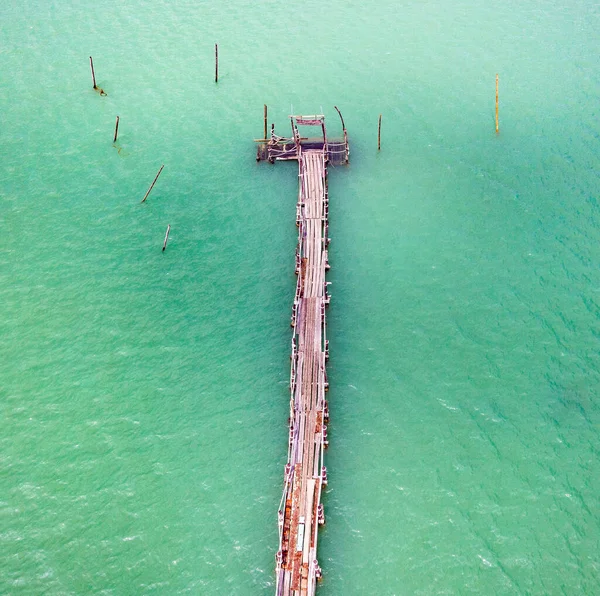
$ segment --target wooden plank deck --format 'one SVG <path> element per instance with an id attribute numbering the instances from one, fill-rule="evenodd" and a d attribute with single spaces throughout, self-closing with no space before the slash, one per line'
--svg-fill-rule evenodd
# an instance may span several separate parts
<path id="1" fill-rule="evenodd" d="M 335 155 L 335 163 L 348 163 L 348 142 L 345 127 L 343 141 L 328 143 L 323 116 L 292 116 L 292 137 L 288 139 L 272 136 L 268 142 L 260 141 L 257 157 L 271 161 L 298 159 L 299 187 L 296 215 L 298 230 L 298 243 L 296 251 L 296 265 L 297 281 L 291 320 L 293 329 L 292 338 L 290 384 L 290 417 L 288 459 L 285 467 L 283 495 L 279 513 L 279 549 L 276 556 L 276 596 L 313 596 L 321 573 L 317 557 L 318 529 L 325 521 L 321 493 L 328 480 L 324 461 L 324 450 L 327 445 L 328 408 L 325 394 L 328 388 L 326 365 L 329 353 L 326 331 L 326 308 L 329 298 L 325 276 L 328 269 L 328 223 L 329 203 L 327 179 L 327 166 Z M 298 126 L 320 126 L 323 134 L 321 139 L 299 137 Z"/>
<path id="2" fill-rule="evenodd" d="M 319 521 L 324 521 L 320 500 L 323 486 L 323 451 L 325 447 L 325 393 L 326 389 L 325 358 L 326 337 L 325 308 L 327 303 L 325 274 L 327 265 L 327 214 L 328 208 L 326 158 L 323 149 L 299 151 L 299 194 L 297 208 L 298 238 L 297 259 L 299 263 L 297 285 L 292 316 L 293 333 L 292 344 L 290 430 L 290 446 L 284 494 L 285 507 L 282 516 L 280 549 L 277 559 L 277 596 L 309 596 L 314 594 L 317 577 L 321 575 L 317 560 L 317 542 Z"/>

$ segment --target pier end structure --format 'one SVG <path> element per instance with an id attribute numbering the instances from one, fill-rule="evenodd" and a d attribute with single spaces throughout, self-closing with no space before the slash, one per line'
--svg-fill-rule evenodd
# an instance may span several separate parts
<path id="1" fill-rule="evenodd" d="M 327 483 L 327 471 L 324 465 L 324 451 L 328 444 L 327 431 L 329 412 L 325 395 L 329 387 L 326 370 L 329 348 L 326 332 L 326 308 L 330 300 L 325 272 L 329 269 L 328 252 L 329 239 L 328 232 L 329 199 L 327 176 L 327 164 L 347 164 L 349 160 L 348 137 L 344 126 L 343 139 L 327 140 L 324 115 L 309 116 L 291 116 L 292 137 L 287 138 L 276 136 L 272 126 L 270 139 L 258 140 L 257 160 L 279 161 L 298 160 L 299 189 L 296 216 L 298 231 L 295 265 L 297 280 L 291 319 L 292 328 L 290 386 L 290 418 L 287 462 L 285 466 L 283 495 L 278 513 L 279 531 L 279 546 L 276 556 L 276 596 L 311 596 L 315 594 L 317 580 L 322 578 L 317 556 L 318 527 L 326 522 L 321 497 L 323 488 Z M 300 136 L 299 127 L 319 130 L 320 136 Z"/>
<path id="2" fill-rule="evenodd" d="M 326 137 L 325 119 L 323 115 L 313 115 L 309 116 L 291 115 L 290 119 L 292 131 L 292 137 L 279 136 L 275 132 L 275 125 L 271 125 L 270 137 L 263 139 L 256 139 L 257 147 L 256 161 L 268 160 L 271 164 L 276 161 L 299 160 L 301 150 L 305 151 L 314 150 L 323 152 L 328 163 L 335 166 L 349 163 L 349 145 L 347 132 L 342 118 L 343 137 L 331 138 Z M 321 129 L 319 136 L 301 136 L 299 127 L 310 129 Z"/>

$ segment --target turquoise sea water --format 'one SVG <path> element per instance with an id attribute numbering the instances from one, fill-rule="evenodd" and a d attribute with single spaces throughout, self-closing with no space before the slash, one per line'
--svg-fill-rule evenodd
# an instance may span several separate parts
<path id="1" fill-rule="evenodd" d="M 330 170 L 331 223 L 330 394 L 329 487 L 323 498 L 328 522 L 320 536 L 321 594 L 600 594 L 600 304 L 599 103 L 600 8 L 588 1 L 521 2 L 251 2 L 6 0 L 0 11 L 0 594 L 271 594 L 287 436 L 289 357 L 297 174 L 295 164 L 255 164 L 252 139 L 262 136 L 262 103 L 281 134 L 287 133 L 289 112 L 325 112 L 332 136 L 341 131 L 333 105 L 340 106 L 350 135 L 351 165 Z M 500 135 L 494 135 L 495 73 L 500 73 Z M 109 94 L 102 98 L 91 89 L 89 55 L 94 57 L 97 82 Z M 145 205 L 139 203 L 161 164 L 166 167 Z M 220 81 L 214 85 L 214 43 L 219 42 Z M 382 151 L 376 153 L 377 117 L 382 113 Z M 119 141 L 112 146 L 115 116 L 121 116 Z M 160 252 L 167 224 L 172 225 L 168 249 Z"/>

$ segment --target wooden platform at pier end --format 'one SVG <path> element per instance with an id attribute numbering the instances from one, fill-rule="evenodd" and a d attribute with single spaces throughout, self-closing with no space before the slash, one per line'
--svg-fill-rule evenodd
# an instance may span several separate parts
<path id="1" fill-rule="evenodd" d="M 321 498 L 322 488 L 328 481 L 323 459 L 327 440 L 328 409 L 325 394 L 328 388 L 326 365 L 328 357 L 328 342 L 326 338 L 326 307 L 329 302 L 325 273 L 328 268 L 328 205 L 327 164 L 335 158 L 336 163 L 348 163 L 348 144 L 346 130 L 342 141 L 328 143 L 323 115 L 313 116 L 291 116 L 292 137 L 288 139 L 275 136 L 258 148 L 269 161 L 297 159 L 299 169 L 299 191 L 295 217 L 298 228 L 298 243 L 296 251 L 296 266 L 297 282 L 291 318 L 292 327 L 290 389 L 291 393 L 288 459 L 284 474 L 284 489 L 279 513 L 279 549 L 276 556 L 276 596 L 312 596 L 315 592 L 317 579 L 322 576 L 317 557 L 318 528 L 325 520 Z M 321 127 L 322 137 L 300 137 L 299 127 Z"/>

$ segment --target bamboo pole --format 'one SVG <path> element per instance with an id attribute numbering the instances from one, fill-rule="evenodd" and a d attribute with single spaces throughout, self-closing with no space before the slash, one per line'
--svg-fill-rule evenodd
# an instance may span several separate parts
<path id="1" fill-rule="evenodd" d="M 382 116 L 380 113 L 379 117 L 378 128 L 378 151 L 380 150 L 381 146 L 380 139 L 381 141 L 381 124 Z"/>
<path id="2" fill-rule="evenodd" d="M 115 131 L 114 136 L 113 142 L 114 144 L 117 140 L 119 123 L 119 116 L 117 116 L 116 119 Z"/>
<path id="3" fill-rule="evenodd" d="M 167 227 L 167 228 L 166 232 L 162 249 L 163 253 L 165 250 L 167 245 L 170 229 L 170 223 Z"/>
<path id="4" fill-rule="evenodd" d="M 219 82 L 218 81 L 218 44 L 215 44 L 215 83 Z"/>
<path id="5" fill-rule="evenodd" d="M 499 133 L 499 77 L 497 73 L 496 75 L 496 89 L 495 112 L 495 127 L 496 133 Z"/>
<path id="6" fill-rule="evenodd" d="M 334 106 L 334 110 L 335 108 L 341 120 L 343 131 L 345 131 L 346 130 L 344 120 L 340 111 L 337 106 Z"/>
<path id="7" fill-rule="evenodd" d="M 344 120 L 342 115 L 341 112 L 337 106 L 334 106 L 341 120 L 344 137 L 345 147 L 345 163 L 348 164 L 349 162 L 349 153 L 348 140 L 347 133 Z"/>
<path id="8" fill-rule="evenodd" d="M 93 64 L 93 60 L 91 56 L 90 57 L 90 62 L 92 75 L 93 83 L 93 89 L 97 89 L 97 86 L 95 76 L 94 68 Z"/>
<path id="9" fill-rule="evenodd" d="M 164 163 L 160 168 L 155 178 L 144 197 L 141 203 L 145 202 L 147 198 L 155 184 L 162 171 L 164 167 Z"/>
<path id="10" fill-rule="evenodd" d="M 266 141 L 267 137 L 267 115 L 268 113 L 266 104 L 264 104 L 264 138 Z"/>

